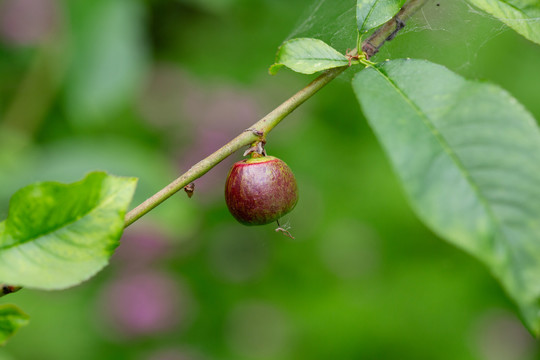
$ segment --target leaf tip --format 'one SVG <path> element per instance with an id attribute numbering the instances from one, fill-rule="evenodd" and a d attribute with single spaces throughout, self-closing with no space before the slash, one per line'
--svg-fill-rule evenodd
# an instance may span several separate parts
<path id="1" fill-rule="evenodd" d="M 276 75 L 277 73 L 284 65 L 279 63 L 275 63 L 269 67 L 268 71 L 270 75 Z"/>

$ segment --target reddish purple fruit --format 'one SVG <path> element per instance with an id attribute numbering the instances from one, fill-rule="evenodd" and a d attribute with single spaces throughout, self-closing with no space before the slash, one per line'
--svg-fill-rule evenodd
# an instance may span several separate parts
<path id="1" fill-rule="evenodd" d="M 294 208 L 298 200 L 298 191 L 296 181 L 290 168 L 280 159 L 270 156 L 263 156 L 244 160 L 234 164 L 228 175 L 225 188 L 225 199 L 230 212 L 239 222 L 248 225 L 261 225 L 274 222 Z"/>

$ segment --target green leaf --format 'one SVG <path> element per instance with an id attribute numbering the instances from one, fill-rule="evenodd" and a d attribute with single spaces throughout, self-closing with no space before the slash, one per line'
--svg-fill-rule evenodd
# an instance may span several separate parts
<path id="1" fill-rule="evenodd" d="M 519 306 L 526 324 L 536 335 L 540 334 L 540 224 L 540 132 L 533 118 L 511 95 L 494 85 L 465 80 L 442 66 L 419 60 L 396 60 L 363 70 L 353 79 L 353 86 L 365 114 L 385 149 L 416 213 L 438 235 L 469 252 L 485 263 Z"/>
<path id="2" fill-rule="evenodd" d="M 29 320 L 29 316 L 27 315 L 15 305 L 5 304 L 0 306 L 0 345 L 3 345 L 9 338 L 15 334 L 20 327 L 27 325 Z"/>
<path id="3" fill-rule="evenodd" d="M 310 38 L 298 38 L 287 41 L 280 46 L 277 54 L 275 63 L 270 67 L 269 72 L 274 75 L 283 65 L 294 71 L 305 74 L 309 74 L 337 67 L 346 66 L 349 62 L 348 58 L 321 40 Z"/>
<path id="4" fill-rule="evenodd" d="M 95 172 L 86 176 L 83 180 L 70 184 L 51 182 L 38 183 L 22 188 L 14 194 L 11 200 L 7 219 L 0 223 L 0 278 L 2 282 L 31 288 L 46 289 L 61 289 L 75 285 L 89 278 L 103 268 L 119 243 L 119 239 L 123 231 L 125 213 L 133 195 L 137 179 L 111 176 L 103 172 Z"/>
<path id="5" fill-rule="evenodd" d="M 154 147 L 140 141 L 120 136 L 104 136 L 103 134 L 72 136 L 37 146 L 24 146 L 24 141 L 18 145 L 15 134 L 2 130 L 0 134 L 0 182 L 0 221 L 7 217 L 7 207 L 10 197 L 22 186 L 38 181 L 48 181 L 73 182 L 84 177 L 92 169 L 98 169 L 121 176 L 131 176 L 145 179 L 137 183 L 137 190 L 132 201 L 139 204 L 158 191 L 176 175 L 169 158 Z M 173 231 L 180 236 L 189 237 L 196 232 L 199 207 L 196 201 L 173 201 L 162 207 L 157 208 L 144 217 L 165 231 Z"/>
<path id="6" fill-rule="evenodd" d="M 121 111 L 138 96 L 138 89 L 142 82 L 148 59 L 148 51 L 144 42 L 144 6 L 141 2 L 129 0 L 81 0 L 66 2 L 70 17 L 70 48 L 69 69 L 66 80 L 65 103 L 66 109 L 71 121 L 76 125 L 82 126 L 106 124 L 110 117 Z"/>
<path id="7" fill-rule="evenodd" d="M 540 1 L 536 0 L 468 0 L 468 2 L 482 10 L 492 15 L 517 32 L 526 38 L 540 45 Z"/>
<path id="8" fill-rule="evenodd" d="M 405 0 L 357 0 L 356 16 L 357 18 L 357 26 L 360 33 L 365 33 L 372 29 L 381 25 L 392 18 L 398 12 L 405 2 Z"/>

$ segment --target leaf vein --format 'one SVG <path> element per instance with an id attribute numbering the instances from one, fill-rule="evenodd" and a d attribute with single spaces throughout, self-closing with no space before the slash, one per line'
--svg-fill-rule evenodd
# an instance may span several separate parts
<path id="1" fill-rule="evenodd" d="M 4 251 L 14 247 L 17 247 L 30 242 L 34 242 L 43 237 L 53 233 L 60 229 L 75 223 L 84 218 L 93 212 L 111 202 L 116 195 L 117 191 L 104 198 L 98 204 L 98 205 L 90 209 L 86 212 L 77 217 L 70 221 L 64 223 L 52 229 L 45 233 L 40 234 L 36 237 L 31 238 L 11 244 L 7 246 L 0 247 L 0 250 Z"/>
<path id="2" fill-rule="evenodd" d="M 378 72 L 388 83 L 419 116 L 424 124 L 429 130 L 439 143 L 444 151 L 453 161 L 458 169 L 476 194 L 480 202 L 486 211 L 487 214 L 493 223 L 505 237 L 502 224 L 495 214 L 488 200 L 481 191 L 479 186 L 469 174 L 465 166 L 457 154 L 452 149 L 444 137 L 432 123 L 429 118 L 392 80 L 378 67 L 372 67 Z"/>

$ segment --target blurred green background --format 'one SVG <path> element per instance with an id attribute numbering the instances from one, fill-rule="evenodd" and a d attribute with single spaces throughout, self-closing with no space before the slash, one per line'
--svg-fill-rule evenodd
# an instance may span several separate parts
<path id="1" fill-rule="evenodd" d="M 64 360 L 70 359 L 198 360 L 213 359 L 433 359 L 526 360 L 540 358 L 538 344 L 523 327 L 514 307 L 484 266 L 435 236 L 415 218 L 371 130 L 367 126 L 349 83 L 353 68 L 303 105 L 270 134 L 266 151 L 286 161 L 297 176 L 301 198 L 295 210 L 283 219 L 297 240 L 274 233 L 274 226 L 246 227 L 235 222 L 224 204 L 223 189 L 228 168 L 242 156 L 236 154 L 197 181 L 193 199 L 180 192 L 127 230 L 110 266 L 85 284 L 62 292 L 21 291 L 0 300 L 20 305 L 32 319 L 0 352 L 0 359 Z M 0 2 L 0 218 L 6 218 L 9 197 L 21 186 L 40 180 L 73 181 L 96 169 L 140 178 L 134 206 L 245 129 L 311 80 L 286 70 L 273 77 L 266 72 L 280 43 L 291 36 L 320 37 L 342 51 L 355 46 L 354 1 L 268 0 L 5 0 Z M 428 58 L 470 78 L 490 81 L 504 87 L 540 120 L 540 48 L 461 2 L 432 2 L 423 9 L 396 40 L 386 45 L 375 60 L 403 57 Z"/>

